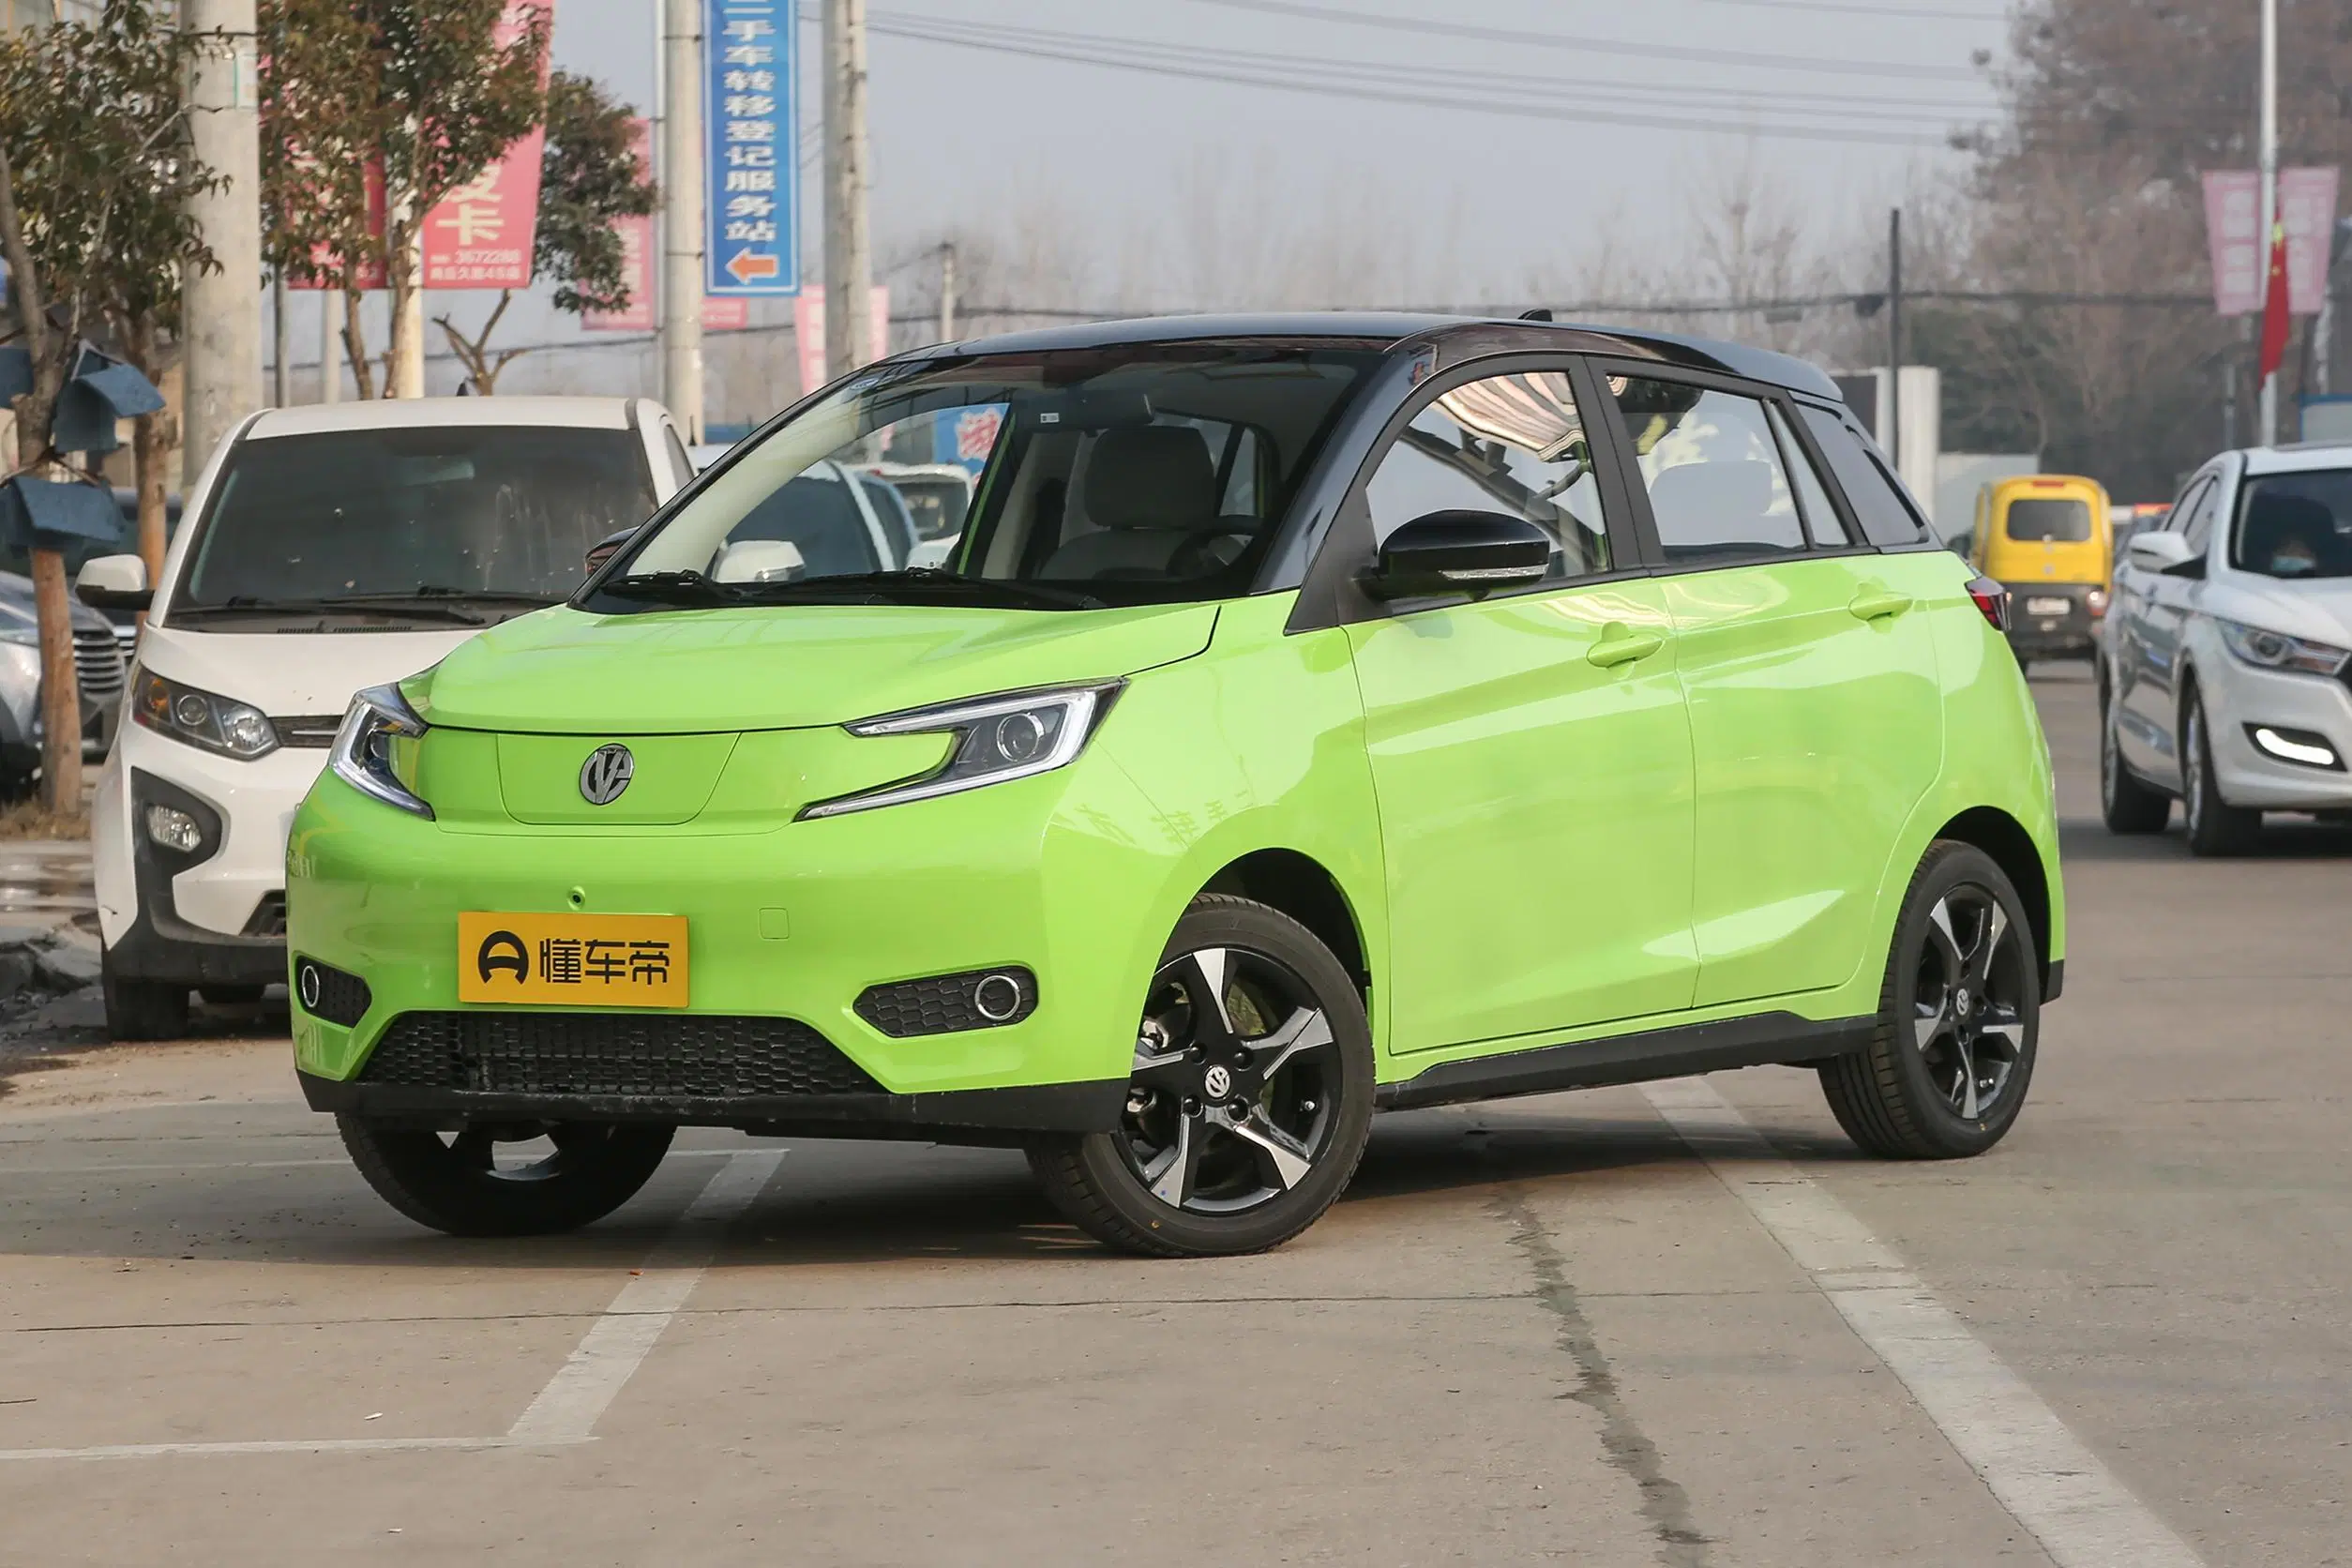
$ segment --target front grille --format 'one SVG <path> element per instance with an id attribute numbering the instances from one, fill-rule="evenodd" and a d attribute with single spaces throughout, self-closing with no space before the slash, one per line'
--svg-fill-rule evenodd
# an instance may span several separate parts
<path id="1" fill-rule="evenodd" d="M 125 683 L 125 670 L 119 643 L 112 627 L 75 627 L 73 639 L 77 683 L 81 692 L 101 697 L 120 692 Z"/>
<path id="2" fill-rule="evenodd" d="M 291 747 L 324 748 L 331 745 L 341 724 L 341 715 L 273 716 L 270 721 L 281 745 Z"/>
<path id="3" fill-rule="evenodd" d="M 371 1004 L 371 991 L 362 978 L 307 957 L 298 957 L 294 965 L 294 988 L 295 999 L 306 1011 L 329 1022 L 348 1028 L 356 1026 Z"/>
<path id="4" fill-rule="evenodd" d="M 242 933 L 250 937 L 282 939 L 286 934 L 286 916 L 284 894 L 274 892 L 265 895 L 259 900 Z"/>
<path id="5" fill-rule="evenodd" d="M 1037 990 L 1033 975 L 1024 968 L 1010 967 L 970 972 L 868 988 L 853 1004 L 859 1017 L 886 1036 L 905 1037 L 1004 1026 L 1021 1021 L 1036 1008 Z M 998 982 L 984 993 L 983 982 Z M 1010 988 L 1010 1006 L 1003 993 Z"/>
<path id="6" fill-rule="evenodd" d="M 789 1018 L 669 1014 L 562 1014 L 415 1012 L 396 1018 L 362 1068 L 361 1082 L 408 1087 L 533 1095 L 616 1095 L 706 1099 L 884 1093 L 882 1086 L 810 1026 Z"/>

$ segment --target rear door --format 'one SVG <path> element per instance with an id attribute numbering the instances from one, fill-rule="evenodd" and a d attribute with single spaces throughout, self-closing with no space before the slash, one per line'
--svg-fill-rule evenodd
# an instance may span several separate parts
<path id="1" fill-rule="evenodd" d="M 1503 512 L 1537 522 L 1560 541 L 1546 582 L 1515 594 L 1401 603 L 1349 626 L 1386 859 L 1393 961 L 1383 998 L 1392 1049 L 1401 1052 L 1545 1033 L 1687 1008 L 1697 972 L 1690 928 L 1693 836 L 1692 745 L 1663 589 L 1632 565 L 1636 542 L 1619 509 L 1605 513 L 1602 497 L 1617 477 L 1597 472 L 1586 412 L 1600 397 L 1561 360 L 1531 360 L 1516 370 L 1435 381 L 1398 415 L 1360 494 L 1376 541 L 1412 519 L 1448 507 Z"/>
<path id="2" fill-rule="evenodd" d="M 1863 527 L 1877 517 L 1837 505 L 1818 468 L 1822 436 L 1854 445 L 1836 454 L 1850 463 L 1875 460 L 1827 410 L 1798 411 L 1780 392 L 1718 378 L 1627 366 L 1608 379 L 1647 516 L 1642 520 L 1677 636 L 1677 660 L 1689 702 L 1696 793 L 1693 924 L 1700 968 L 1695 1002 L 1699 1007 L 1817 989 L 1846 981 L 1862 959 L 1872 912 L 1894 838 L 1941 766 L 1941 705 L 1932 636 L 1911 579 L 1932 568 L 1881 553 Z M 1907 516 L 1898 523 L 1918 559 L 1952 575 L 1951 562 Z"/>

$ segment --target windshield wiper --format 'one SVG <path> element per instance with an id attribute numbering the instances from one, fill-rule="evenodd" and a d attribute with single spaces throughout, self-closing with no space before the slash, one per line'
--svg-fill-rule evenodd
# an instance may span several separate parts
<path id="1" fill-rule="evenodd" d="M 338 611 L 434 620 L 473 626 L 489 625 L 484 617 L 451 605 L 416 600 L 414 596 L 348 596 L 291 599 L 273 598 L 246 595 L 234 595 L 218 604 L 199 604 L 178 607 L 173 613 L 178 616 L 233 613 L 314 615 Z"/>
<path id="2" fill-rule="evenodd" d="M 829 595 L 866 596 L 905 589 L 925 590 L 941 589 L 971 596 L 992 597 L 1045 608 L 1103 609 L 1102 600 L 1075 591 L 1049 588 L 1020 581 L 974 578 L 935 567 L 915 567 L 737 585 L 745 601 L 764 603 Z"/>
<path id="3" fill-rule="evenodd" d="M 330 596 L 321 602 L 335 604 L 354 604 L 427 600 L 497 603 L 527 603 L 541 609 L 563 601 L 557 596 L 526 591 L 463 588 L 434 584 L 421 584 L 414 589 Z"/>
<path id="4" fill-rule="evenodd" d="M 722 584 L 696 571 L 685 570 L 624 575 L 596 585 L 596 591 L 626 598 L 638 598 L 686 606 L 713 606 L 741 602 L 742 596 L 732 585 Z"/>

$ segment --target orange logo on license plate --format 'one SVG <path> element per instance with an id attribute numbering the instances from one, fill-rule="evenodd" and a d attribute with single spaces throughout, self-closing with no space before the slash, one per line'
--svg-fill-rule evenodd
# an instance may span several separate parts
<path id="1" fill-rule="evenodd" d="M 687 922 L 684 916 L 507 913 L 467 912 L 459 916 L 459 1000 L 469 1003 L 682 1008 L 688 1004 Z"/>

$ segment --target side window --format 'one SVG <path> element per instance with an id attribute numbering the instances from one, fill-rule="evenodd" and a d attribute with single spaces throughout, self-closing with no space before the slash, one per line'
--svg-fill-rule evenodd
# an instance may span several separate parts
<path id="1" fill-rule="evenodd" d="M 2184 533 L 2187 521 L 2194 513 L 2198 503 L 2215 481 L 2209 475 L 2193 479 L 2154 531 Z"/>
<path id="2" fill-rule="evenodd" d="M 2184 538 L 2194 556 L 2203 559 L 2209 548 L 2217 513 L 2222 486 L 2217 480 L 2208 484 L 2188 515 L 2182 528 Z"/>
<path id="3" fill-rule="evenodd" d="M 1661 545 L 1669 563 L 1799 553 L 1808 547 L 1797 503 L 1763 402 L 1755 398 L 1649 378 L 1611 376 L 1610 384 L 1650 497 Z"/>
<path id="4" fill-rule="evenodd" d="M 1870 543 L 1882 546 L 1920 543 L 1932 536 L 1925 523 L 1880 460 L 1864 440 L 1838 413 L 1802 404 L 1802 415 Z"/>
<path id="5" fill-rule="evenodd" d="M 1368 483 L 1367 499 L 1377 540 L 1429 512 L 1455 509 L 1498 512 L 1526 520 L 1549 532 L 1556 544 L 1549 580 L 1561 580 L 1610 571 L 1613 564 L 1592 467 L 1591 441 L 1565 371 L 1534 371 L 1474 380 L 1445 393 L 1426 407 L 1395 438 Z"/>
<path id="6" fill-rule="evenodd" d="M 1812 462 L 1778 408 L 1767 403 L 1766 410 L 1787 466 L 1791 475 L 1808 535 L 1816 548 L 1833 549 L 1850 546 L 1852 541 Z"/>

